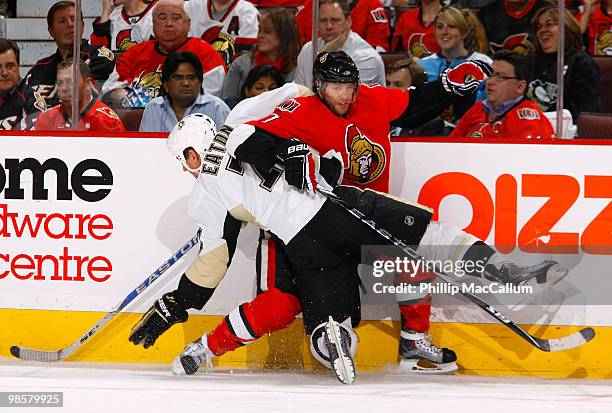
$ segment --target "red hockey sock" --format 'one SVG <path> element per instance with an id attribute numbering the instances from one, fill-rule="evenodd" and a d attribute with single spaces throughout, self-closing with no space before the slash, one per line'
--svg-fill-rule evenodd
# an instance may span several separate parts
<path id="1" fill-rule="evenodd" d="M 218 356 L 251 342 L 265 334 L 280 330 L 291 324 L 297 315 L 302 311 L 297 298 L 276 288 L 272 288 L 258 295 L 253 301 L 242 304 L 227 315 L 224 319 L 208 336 L 208 346 L 213 353 Z"/>
<path id="2" fill-rule="evenodd" d="M 418 304 L 404 305 L 399 306 L 402 318 L 402 330 L 412 330 L 425 333 L 429 330 L 430 325 L 431 305 L 431 296 L 429 295 Z"/>

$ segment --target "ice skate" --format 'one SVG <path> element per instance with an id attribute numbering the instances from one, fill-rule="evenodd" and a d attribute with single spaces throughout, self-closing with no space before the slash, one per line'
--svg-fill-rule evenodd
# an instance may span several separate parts
<path id="1" fill-rule="evenodd" d="M 213 369 L 212 362 L 212 358 L 215 356 L 208 347 L 207 340 L 207 336 L 206 333 L 203 337 L 187 345 L 182 353 L 175 358 L 172 364 L 172 372 L 177 375 L 193 375 L 198 371 L 202 364 L 206 364 L 206 371 L 209 372 Z"/>
<path id="2" fill-rule="evenodd" d="M 410 330 L 401 332 L 399 352 L 400 358 L 400 369 L 405 372 L 409 373 L 428 374 L 446 374 L 454 372 L 458 369 L 456 362 L 457 358 L 455 352 L 446 348 L 440 348 L 431 343 L 431 335 Z"/>
<path id="3" fill-rule="evenodd" d="M 329 361 L 333 370 L 340 381 L 345 384 L 352 384 L 355 379 L 355 367 L 350 353 L 351 341 L 351 336 L 344 326 L 333 320 L 331 316 L 325 327 L 324 343 L 329 353 Z"/>
<path id="4" fill-rule="evenodd" d="M 501 262 L 497 264 L 488 264 L 485 266 L 484 275 L 487 279 L 504 284 L 509 283 L 518 286 L 524 286 L 528 285 L 540 287 L 538 290 L 542 291 L 551 287 L 559 282 L 567 275 L 569 271 L 559 265 L 556 261 L 550 260 L 544 260 L 541 263 L 529 266 L 520 266 L 508 261 Z"/>

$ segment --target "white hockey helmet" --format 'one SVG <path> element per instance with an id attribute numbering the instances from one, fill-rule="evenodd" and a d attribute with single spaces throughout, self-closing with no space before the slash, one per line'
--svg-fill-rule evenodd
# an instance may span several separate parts
<path id="1" fill-rule="evenodd" d="M 187 116 L 177 123 L 171 132 L 167 140 L 167 147 L 171 154 L 182 163 L 185 168 L 191 172 L 198 173 L 199 169 L 193 169 L 187 166 L 186 160 L 184 154 L 185 149 L 192 147 L 202 158 L 206 150 L 212 142 L 216 134 L 216 126 L 214 121 L 205 114 L 196 113 Z"/>

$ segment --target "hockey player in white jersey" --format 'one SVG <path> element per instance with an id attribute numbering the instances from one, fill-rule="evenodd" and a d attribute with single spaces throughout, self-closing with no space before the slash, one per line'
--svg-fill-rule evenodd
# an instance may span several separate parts
<path id="1" fill-rule="evenodd" d="M 181 279 L 178 289 L 161 297 L 133 329 L 130 339 L 134 344 L 152 345 L 161 334 L 177 322 L 185 322 L 188 308 L 201 309 L 211 296 L 231 261 L 241 223 L 250 222 L 269 229 L 281 239 L 293 268 L 294 282 L 298 286 L 306 331 L 311 337 L 311 349 L 319 361 L 326 356 L 341 382 L 350 384 L 354 379 L 354 366 L 352 360 L 358 342 L 351 326 L 351 317 L 359 307 L 357 275 L 361 245 L 388 244 L 383 238 L 318 192 L 299 191 L 285 183 L 283 170 L 277 165 L 269 171 L 262 171 L 248 164 L 238 162 L 227 154 L 227 147 L 235 143 L 223 129 L 215 137 L 212 122 L 203 115 L 191 115 L 179 123 L 168 139 L 168 146 L 172 153 L 197 180 L 190 198 L 190 213 L 202 229 L 202 249 L 198 258 Z M 481 242 L 453 225 L 431 221 L 431 211 L 424 207 L 406 203 L 372 191 L 340 186 L 333 191 L 351 205 L 410 245 L 420 245 L 420 252 L 428 258 L 442 260 L 457 257 L 462 260 L 473 259 Z M 194 374 L 201 364 L 208 364 L 213 356 L 205 336 L 189 345 L 173 364 L 173 370 L 178 373 Z M 310 152 L 317 159 L 315 171 L 302 171 L 323 187 L 339 181 L 342 168 L 340 159 L 333 152 L 322 158 Z M 548 275 L 550 264 L 527 267 L 502 264 L 493 256 L 488 258 L 485 272 L 508 271 L 518 280 L 526 280 Z M 412 217 L 409 227 L 405 216 Z"/>

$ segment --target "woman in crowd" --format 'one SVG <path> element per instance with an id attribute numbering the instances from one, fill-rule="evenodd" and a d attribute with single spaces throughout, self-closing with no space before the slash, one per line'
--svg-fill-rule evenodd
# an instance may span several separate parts
<path id="1" fill-rule="evenodd" d="M 418 7 L 406 11 L 401 14 L 396 23 L 391 47 L 392 51 L 406 51 L 411 57 L 422 58 L 438 51 L 439 47 L 435 39 L 434 32 L 436 18 L 443 5 L 440 0 L 420 0 Z"/>
<path id="2" fill-rule="evenodd" d="M 259 95 L 265 92 L 281 87 L 286 83 L 284 77 L 271 65 L 261 65 L 253 68 L 248 74 L 242 86 L 239 96 L 234 96 L 228 97 L 225 101 L 232 110 L 241 100 Z"/>
<path id="3" fill-rule="evenodd" d="M 488 49 L 488 44 L 483 26 L 475 15 L 470 10 L 451 7 L 443 7 L 438 15 L 435 27 L 435 36 L 441 51 L 419 61 L 419 65 L 425 70 L 428 82 L 437 79 L 446 68 L 453 67 L 470 60 L 479 60 L 491 65 L 492 61 L 485 53 Z M 445 121 L 455 124 L 474 102 L 474 98 L 467 98 L 455 103 L 443 116 Z M 485 98 L 484 81 L 476 96 L 477 101 Z"/>
<path id="4" fill-rule="evenodd" d="M 262 15 L 260 20 L 256 46 L 251 53 L 240 56 L 234 60 L 225 78 L 222 91 L 222 98 L 226 100 L 231 97 L 239 97 L 242 87 L 251 69 L 257 66 L 268 64 L 272 66 L 283 75 L 285 81 L 293 80 L 294 72 L 301 47 L 294 14 L 284 9 L 275 9 Z"/>
<path id="5" fill-rule="evenodd" d="M 563 107 L 571 112 L 575 124 L 581 111 L 596 112 L 600 110 L 600 72 L 594 61 L 583 49 L 583 43 L 579 24 L 570 12 L 566 10 L 565 17 L 564 83 L 563 100 Z M 536 49 L 534 69 L 532 80 L 529 84 L 527 90 L 528 97 L 537 102 L 544 112 L 555 111 L 557 102 L 557 59 L 559 26 L 557 6 L 551 6 L 540 9 L 535 15 L 532 21 L 533 28 L 536 36 Z"/>

